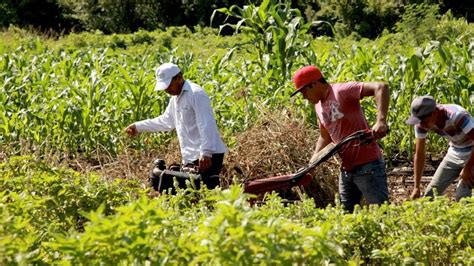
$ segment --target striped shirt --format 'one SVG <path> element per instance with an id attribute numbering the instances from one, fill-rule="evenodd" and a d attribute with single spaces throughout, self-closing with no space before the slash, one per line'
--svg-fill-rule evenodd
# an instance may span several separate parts
<path id="1" fill-rule="evenodd" d="M 474 145 L 474 141 L 470 138 L 468 134 L 474 127 L 474 119 L 465 109 L 458 105 L 454 104 L 438 104 L 437 107 L 442 110 L 443 110 L 447 118 L 443 128 L 436 127 L 436 125 L 430 130 L 446 138 L 450 141 L 449 144 L 452 147 L 460 149 L 473 146 Z M 416 138 L 425 139 L 429 130 L 422 128 L 417 124 L 415 127 L 415 134 Z"/>

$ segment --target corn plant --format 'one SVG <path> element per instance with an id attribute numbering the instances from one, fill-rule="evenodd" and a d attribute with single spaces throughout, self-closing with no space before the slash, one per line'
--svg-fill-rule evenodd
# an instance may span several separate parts
<path id="1" fill-rule="evenodd" d="M 213 16 L 217 12 L 223 13 L 229 17 L 234 17 L 241 20 L 235 24 L 226 23 L 220 26 L 220 30 L 228 26 L 233 28 L 236 32 L 242 32 L 250 36 L 249 44 L 251 48 L 250 52 L 258 55 L 250 62 L 257 65 L 259 69 L 275 80 L 276 84 L 282 84 L 280 80 L 285 80 L 291 77 L 292 72 L 292 67 L 297 57 L 301 55 L 309 43 L 304 41 L 303 37 L 310 27 L 312 23 L 305 23 L 300 11 L 296 9 L 291 9 L 291 1 L 286 1 L 264 0 L 259 7 L 252 4 L 241 7 L 234 5 L 229 8 L 222 8 L 214 11 Z"/>
<path id="2" fill-rule="evenodd" d="M 137 139 L 129 139 L 121 132 L 125 126 L 135 121 L 158 116 L 169 102 L 166 93 L 153 91 L 155 66 L 171 60 L 181 66 L 185 77 L 201 85 L 209 94 L 219 126 L 230 144 L 235 134 L 249 128 L 264 112 L 285 109 L 289 114 L 301 117 L 316 126 L 314 109 L 300 97 L 288 98 L 292 88 L 291 73 L 302 65 L 317 64 L 330 82 L 361 81 L 387 81 L 391 91 L 389 122 L 392 133 L 381 141 L 389 158 L 394 154 L 410 155 L 413 149 L 413 129 L 403 122 L 409 114 L 410 101 L 417 95 L 431 94 L 441 103 L 458 103 L 473 113 L 473 40 L 469 31 L 458 38 L 433 40 L 422 45 L 408 48 L 397 43 L 397 38 L 387 36 L 378 40 L 311 40 L 304 34 L 307 24 L 303 24 L 298 12 L 290 8 L 288 2 L 264 1 L 260 6 L 232 7 L 218 11 L 240 19 L 240 23 L 229 25 L 245 33 L 236 44 L 226 48 L 227 52 L 201 49 L 199 55 L 183 51 L 179 44 L 166 50 L 154 49 L 149 46 L 130 46 L 128 50 L 108 48 L 107 38 L 85 33 L 84 38 L 94 37 L 97 42 L 86 47 L 50 46 L 34 38 L 24 38 L 15 49 L 5 46 L 0 57 L 0 146 L 10 154 L 36 154 L 40 156 L 57 156 L 76 155 L 92 157 L 102 154 L 114 156 L 129 147 L 141 149 L 145 143 L 160 144 L 171 139 L 168 134 L 146 135 Z M 373 100 L 363 101 L 363 106 L 370 124 L 374 124 L 376 111 Z M 431 137 L 432 151 L 439 153 L 447 147 L 443 138 Z M 215 40 L 216 36 L 209 36 L 210 40 Z"/>

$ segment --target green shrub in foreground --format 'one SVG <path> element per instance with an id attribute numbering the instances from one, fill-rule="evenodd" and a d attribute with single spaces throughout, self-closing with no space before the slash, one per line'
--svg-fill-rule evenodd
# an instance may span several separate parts
<path id="1" fill-rule="evenodd" d="M 132 200 L 141 192 L 137 188 L 140 186 L 137 182 L 119 179 L 111 180 L 106 180 L 94 174 L 86 175 L 82 175 L 77 172 L 70 170 L 57 168 L 53 168 L 42 162 L 36 161 L 29 157 L 14 157 L 4 164 L 0 164 L 0 191 L 14 192 L 20 195 L 27 195 L 34 200 L 41 201 L 46 213 L 44 215 L 46 219 L 51 220 L 60 221 L 66 231 L 72 227 L 78 229 L 82 227 L 83 218 L 83 214 L 97 209 L 100 205 L 104 205 L 104 213 L 108 215 L 113 213 L 114 208 Z"/>
<path id="2" fill-rule="evenodd" d="M 135 198 L 141 191 L 132 189 L 135 183 L 118 179 L 114 181 L 103 179 L 96 175 L 82 175 L 71 170 L 53 168 L 30 157 L 14 157 L 0 165 L 0 264 L 14 261 L 18 263 L 27 261 L 31 262 L 44 259 L 46 255 L 41 245 L 45 241 L 50 241 L 55 234 L 67 234 L 72 231 L 81 230 L 88 219 L 83 215 L 102 206 L 105 214 L 112 214 L 115 208 L 128 202 Z"/>
<path id="3" fill-rule="evenodd" d="M 329 207 L 325 209 L 315 209 L 311 200 L 285 207 L 278 197 L 270 198 L 267 205 L 251 208 L 239 187 L 232 187 L 228 190 L 208 192 L 207 196 L 191 204 L 182 203 L 191 199 L 182 193 L 173 197 L 165 196 L 151 200 L 145 198 L 118 209 L 115 215 L 107 217 L 100 210 L 90 215 L 90 222 L 83 233 L 75 233 L 56 239 L 46 244 L 52 253 L 61 254 L 58 258 L 72 259 L 75 263 L 128 263 L 149 261 L 153 263 L 194 264 L 204 263 L 229 265 L 262 263 L 266 264 L 321 263 L 332 262 L 338 264 L 346 262 L 369 263 L 389 263 L 398 264 L 420 262 L 426 264 L 441 264 L 473 262 L 474 256 L 472 247 L 474 239 L 472 219 L 474 215 L 472 197 L 456 204 L 443 197 L 431 201 L 424 199 L 397 206 L 393 205 L 373 206 L 356 210 L 355 214 L 345 214 L 340 207 Z"/>
<path id="4" fill-rule="evenodd" d="M 345 214 L 340 206 L 317 209 L 311 199 L 290 205 L 283 204 L 275 194 L 268 197 L 265 206 L 249 206 L 248 195 L 243 194 L 240 186 L 233 186 L 225 190 L 180 190 L 176 196 L 163 195 L 152 199 L 144 195 L 140 187 L 124 182 L 106 180 L 96 176 L 82 175 L 62 169 L 56 169 L 42 163 L 32 162 L 31 158 L 11 158 L 0 167 L 0 264 L 37 263 L 94 264 L 143 264 L 147 263 L 232 265 L 239 264 L 323 264 L 327 263 L 344 264 L 348 262 L 382 264 L 424 263 L 429 264 L 474 263 L 473 245 L 474 241 L 474 197 L 464 199 L 460 202 L 450 202 L 446 197 L 439 197 L 432 201 L 425 199 L 407 202 L 401 205 L 387 205 L 359 208 L 352 214 Z"/>

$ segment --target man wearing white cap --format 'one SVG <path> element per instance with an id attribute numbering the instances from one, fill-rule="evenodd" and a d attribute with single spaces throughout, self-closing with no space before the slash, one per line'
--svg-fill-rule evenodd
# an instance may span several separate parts
<path id="1" fill-rule="evenodd" d="M 194 164 L 199 166 L 199 170 L 207 187 L 212 189 L 218 185 L 218 180 L 207 178 L 219 174 L 222 167 L 224 154 L 227 150 L 226 146 L 222 140 L 214 117 L 209 98 L 205 91 L 198 85 L 189 81 L 184 79 L 182 74 L 178 66 L 172 63 L 163 63 L 155 72 L 156 80 L 155 91 L 166 91 L 171 97 L 165 112 L 156 118 L 139 121 L 128 126 L 125 131 L 128 135 L 133 136 L 137 135 L 141 132 L 156 132 L 169 131 L 176 129 L 181 151 L 182 159 L 184 165 Z"/>
<path id="2" fill-rule="evenodd" d="M 414 99 L 411 105 L 411 115 L 406 123 L 414 126 L 416 141 L 416 145 L 414 159 L 414 178 L 415 180 L 414 189 L 411 195 L 412 199 L 420 197 L 420 181 L 424 165 L 425 157 L 425 147 L 427 132 L 432 131 L 448 139 L 450 146 L 446 155 L 438 167 L 434 175 L 432 180 L 425 191 L 425 196 L 433 197 L 434 189 L 440 194 L 443 194 L 447 187 L 455 180 L 460 177 L 456 190 L 456 200 L 465 197 L 471 196 L 474 182 L 474 119 L 465 109 L 458 105 L 454 104 L 437 104 L 434 98 L 430 96 L 421 96 Z"/>

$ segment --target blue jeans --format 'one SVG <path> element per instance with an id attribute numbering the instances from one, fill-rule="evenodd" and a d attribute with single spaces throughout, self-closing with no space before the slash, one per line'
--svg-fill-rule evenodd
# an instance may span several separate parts
<path id="1" fill-rule="evenodd" d="M 382 158 L 357 167 L 353 171 L 349 172 L 342 169 L 339 180 L 339 196 L 345 210 L 352 213 L 355 205 L 360 203 L 362 196 L 363 196 L 368 204 L 381 204 L 389 201 L 387 179 L 385 168 L 385 164 Z"/>

